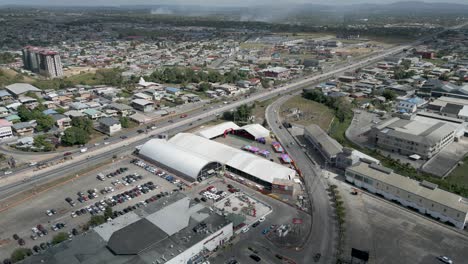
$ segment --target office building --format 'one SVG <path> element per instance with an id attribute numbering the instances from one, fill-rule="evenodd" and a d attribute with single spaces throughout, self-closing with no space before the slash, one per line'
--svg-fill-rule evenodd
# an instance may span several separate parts
<path id="1" fill-rule="evenodd" d="M 415 120 L 405 120 L 395 117 L 381 122 L 372 127 L 369 137 L 370 141 L 374 143 L 376 147 L 403 155 L 417 155 L 423 159 L 429 159 L 454 140 L 456 136 L 457 127 L 452 124 L 436 120 L 424 119 L 427 121 Z"/>

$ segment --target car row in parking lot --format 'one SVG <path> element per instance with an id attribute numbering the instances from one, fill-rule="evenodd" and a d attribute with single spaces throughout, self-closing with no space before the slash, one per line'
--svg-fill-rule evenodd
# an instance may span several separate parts
<path id="1" fill-rule="evenodd" d="M 140 167 L 153 174 L 165 179 L 166 180 L 176 185 L 177 187 L 182 188 L 184 187 L 184 183 L 177 179 L 173 176 L 163 171 L 162 170 L 147 164 L 145 162 L 138 159 L 134 159 L 130 162 Z"/>
<path id="2" fill-rule="evenodd" d="M 109 173 L 104 176 L 104 174 L 103 173 L 99 173 L 96 178 L 102 181 L 105 181 L 107 177 L 108 178 L 111 178 L 119 175 L 127 171 L 129 169 L 125 167 L 121 167 L 115 171 Z"/>

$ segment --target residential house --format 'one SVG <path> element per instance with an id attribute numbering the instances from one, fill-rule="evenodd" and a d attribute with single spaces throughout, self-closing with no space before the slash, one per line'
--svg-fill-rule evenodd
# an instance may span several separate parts
<path id="1" fill-rule="evenodd" d="M 53 101 L 43 101 L 41 104 L 45 107 L 49 109 L 55 109 L 57 108 L 57 104 Z"/>
<path id="2" fill-rule="evenodd" d="M 20 103 L 28 108 L 28 109 L 32 109 L 36 108 L 39 104 L 37 100 L 37 99 L 30 97 L 24 96 L 22 96 L 18 99 Z"/>
<path id="3" fill-rule="evenodd" d="M 108 117 L 104 117 L 100 119 L 99 120 L 99 130 L 109 135 L 112 135 L 116 133 L 122 129 L 122 127 L 119 120 L 112 118 Z"/>
<path id="4" fill-rule="evenodd" d="M 402 113 L 406 113 L 411 114 L 416 112 L 419 107 L 421 107 L 426 104 L 426 101 L 423 99 L 418 97 L 414 97 L 408 99 L 402 100 L 401 99 L 396 107 L 397 112 Z"/>
<path id="5" fill-rule="evenodd" d="M 128 116 L 134 113 L 135 113 L 134 109 L 131 107 L 125 104 L 117 103 L 113 103 L 106 105 L 105 108 L 108 109 L 116 110 L 119 115 L 122 116 Z"/>
<path id="6" fill-rule="evenodd" d="M 51 116 L 55 121 L 56 126 L 60 129 L 63 130 L 67 129 L 67 128 L 71 127 L 71 119 L 65 115 L 61 114 L 52 114 Z"/>
<path id="7" fill-rule="evenodd" d="M 0 107 L 0 117 L 2 117 L 2 118 L 7 116 L 9 115 L 9 111 L 8 109 L 4 107 Z"/>
<path id="8" fill-rule="evenodd" d="M 3 101 L 11 100 L 13 99 L 12 95 L 5 90 L 0 90 L 0 99 Z"/>
<path id="9" fill-rule="evenodd" d="M 36 121 L 30 121 L 28 122 L 22 122 L 16 123 L 12 125 L 13 131 L 14 131 L 16 135 L 20 136 L 31 135 L 34 133 L 34 128 L 37 126 Z"/>
<path id="10" fill-rule="evenodd" d="M 88 117 L 88 118 L 92 120 L 96 120 L 102 117 L 103 115 L 103 113 L 97 110 L 93 109 L 87 109 L 82 112 Z"/>
<path id="11" fill-rule="evenodd" d="M 132 101 L 132 107 L 135 109 L 139 111 L 146 112 L 150 112 L 154 110 L 154 103 L 150 101 L 142 99 L 136 99 Z"/>
<path id="12" fill-rule="evenodd" d="M 180 95 L 181 92 L 179 88 L 171 87 L 166 87 L 165 89 L 166 93 L 168 93 L 176 96 Z"/>
<path id="13" fill-rule="evenodd" d="M 5 119 L 0 119 L 0 139 L 9 138 L 13 136 L 12 127 L 12 123 L 10 122 Z"/>
<path id="14" fill-rule="evenodd" d="M 69 107 L 71 110 L 84 111 L 84 110 L 89 108 L 89 106 L 87 104 L 79 102 L 74 102 L 70 104 Z"/>
<path id="15" fill-rule="evenodd" d="M 21 119 L 18 115 L 14 114 L 10 115 L 9 115 L 6 117 L 4 118 L 8 121 L 14 123 L 21 121 Z"/>

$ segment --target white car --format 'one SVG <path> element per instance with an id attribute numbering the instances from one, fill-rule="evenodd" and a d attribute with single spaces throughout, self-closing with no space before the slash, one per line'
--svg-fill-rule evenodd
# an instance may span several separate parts
<path id="1" fill-rule="evenodd" d="M 440 256 L 436 258 L 444 263 L 449 264 L 453 264 L 453 261 L 449 258 L 446 256 Z"/>
<path id="2" fill-rule="evenodd" d="M 46 210 L 46 214 L 47 216 L 51 216 L 54 214 L 50 211 L 52 210 Z"/>
<path id="3" fill-rule="evenodd" d="M 107 145 L 111 143 L 106 141 L 105 140 L 104 145 Z"/>
<path id="4" fill-rule="evenodd" d="M 4 175 L 7 175 L 12 174 L 12 171 L 6 171 L 5 170 Z"/>
<path id="5" fill-rule="evenodd" d="M 71 215 L 72 219 L 73 218 L 77 217 L 76 213 L 74 212 L 72 212 Z"/>
<path id="6" fill-rule="evenodd" d="M 242 229 L 241 232 L 244 233 L 248 232 L 250 229 L 249 227 L 246 227 Z"/>
<path id="7" fill-rule="evenodd" d="M 261 217 L 258 221 L 260 222 L 264 222 L 266 220 L 265 217 Z"/>

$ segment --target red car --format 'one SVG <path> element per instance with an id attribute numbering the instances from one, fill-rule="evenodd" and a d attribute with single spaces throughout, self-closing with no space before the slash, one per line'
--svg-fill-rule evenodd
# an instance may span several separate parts
<path id="1" fill-rule="evenodd" d="M 180 115 L 180 118 L 184 118 L 188 116 L 187 114 L 184 114 Z"/>

